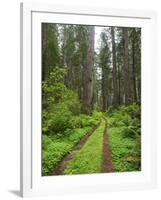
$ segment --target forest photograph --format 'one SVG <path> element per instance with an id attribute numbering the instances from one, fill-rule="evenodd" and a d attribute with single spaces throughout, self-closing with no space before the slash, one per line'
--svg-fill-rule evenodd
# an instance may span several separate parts
<path id="1" fill-rule="evenodd" d="M 98 173 L 105 173 L 130 172 L 141 171 L 141 28 L 135 27 L 102 26 L 88 25 L 61 24 L 47 23 L 42 23 L 41 28 L 41 40 L 42 80 L 41 84 L 42 100 L 42 112 L 41 123 L 42 137 L 41 170 L 42 176 L 91 174 Z"/>

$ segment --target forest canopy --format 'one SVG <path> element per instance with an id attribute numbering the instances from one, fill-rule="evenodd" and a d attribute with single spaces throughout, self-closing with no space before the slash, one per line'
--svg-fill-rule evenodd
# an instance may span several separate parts
<path id="1" fill-rule="evenodd" d="M 53 90 L 58 90 L 55 97 L 61 95 L 62 90 L 71 90 L 76 93 L 81 104 L 81 109 L 83 113 L 90 114 L 95 106 L 96 107 L 101 110 L 106 111 L 111 106 L 115 107 L 123 104 L 127 105 L 134 102 L 141 103 L 141 28 L 111 27 L 86 26 L 80 25 L 72 25 L 56 24 L 42 23 L 42 77 L 44 93 L 43 94 L 45 102 L 50 95 L 45 93 L 48 86 L 51 81 L 55 84 Z"/>

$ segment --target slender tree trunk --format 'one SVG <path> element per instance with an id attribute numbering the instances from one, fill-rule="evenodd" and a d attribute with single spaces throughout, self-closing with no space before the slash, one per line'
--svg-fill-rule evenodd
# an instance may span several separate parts
<path id="1" fill-rule="evenodd" d="M 77 31 L 78 37 L 77 35 L 78 40 L 77 38 L 79 46 L 79 63 L 77 71 L 78 84 L 77 88 L 78 94 L 80 101 L 82 101 L 82 76 L 83 62 L 82 47 L 82 41 L 84 40 L 82 32 L 83 31 L 81 27 L 79 27 Z"/>
<path id="2" fill-rule="evenodd" d="M 120 106 L 121 102 L 121 76 L 119 64 L 118 62 L 117 73 L 118 71 L 118 103 Z"/>
<path id="3" fill-rule="evenodd" d="M 78 79 L 78 84 L 77 88 L 79 99 L 82 100 L 82 67 L 80 64 L 78 67 L 78 75 L 77 73 Z"/>
<path id="4" fill-rule="evenodd" d="M 69 58 L 67 65 L 67 75 L 66 79 L 67 85 L 68 88 L 72 89 L 73 80 L 71 79 L 73 78 L 72 73 L 72 69 L 71 58 Z"/>
<path id="5" fill-rule="evenodd" d="M 93 93 L 92 106 L 92 110 L 94 106 L 94 105 L 97 101 L 97 97 L 96 84 L 96 70 L 94 66 L 93 69 Z"/>
<path id="6" fill-rule="evenodd" d="M 47 35 L 48 29 L 48 25 L 47 23 L 43 23 L 42 26 L 42 79 L 43 81 L 46 80 L 46 79 L 48 75 L 48 71 L 49 71 L 48 67 L 46 63 L 47 51 L 47 39 L 48 41 Z"/>
<path id="7" fill-rule="evenodd" d="M 139 77 L 138 82 L 138 103 L 142 104 L 141 103 L 141 79 Z"/>
<path id="8" fill-rule="evenodd" d="M 65 78 L 65 82 L 66 86 L 70 89 L 72 89 L 73 85 L 73 75 L 72 60 L 73 53 L 72 50 L 69 54 L 69 48 L 71 44 L 69 41 L 70 41 L 70 27 L 66 27 L 65 25 L 64 30 L 63 46 L 63 63 L 66 69 L 67 73 Z"/>
<path id="9" fill-rule="evenodd" d="M 124 27 L 123 29 L 123 33 L 124 49 L 124 68 L 123 66 L 124 73 L 123 71 L 124 77 L 124 87 L 125 99 L 125 103 L 126 105 L 129 104 L 130 100 L 130 84 L 129 69 L 129 65 L 128 56 L 129 58 L 128 51 L 128 28 Z"/>
<path id="10" fill-rule="evenodd" d="M 136 69 L 135 67 L 136 71 L 136 76 L 137 90 L 138 94 L 137 92 L 137 101 L 140 105 L 141 103 L 141 31 L 137 30 L 137 32 L 135 28 L 137 40 L 136 45 L 136 49 L 137 51 L 135 52 L 136 56 L 136 61 L 135 59 L 136 63 Z"/>
<path id="11" fill-rule="evenodd" d="M 93 93 L 93 81 L 94 57 L 94 26 L 89 26 L 88 29 L 88 42 L 87 59 L 87 65 L 84 66 L 83 71 L 83 109 L 84 113 L 89 114 L 90 114 L 92 109 Z"/>
<path id="12" fill-rule="evenodd" d="M 46 23 L 42 23 L 42 53 L 43 55 L 45 51 L 47 46 L 47 32 L 48 24 Z"/>
<path id="13" fill-rule="evenodd" d="M 137 95 L 136 82 L 136 78 L 135 75 L 136 77 L 135 73 L 136 75 L 135 69 L 135 39 L 133 34 L 132 45 L 132 73 L 133 87 L 134 101 L 137 102 Z"/>
<path id="14" fill-rule="evenodd" d="M 114 94 L 113 99 L 113 105 L 116 106 L 117 106 L 118 102 L 118 92 L 117 79 L 117 75 L 116 60 L 116 56 L 115 41 L 115 31 L 114 27 L 111 27 L 112 44 L 112 55 L 113 71 L 113 96 Z"/>
<path id="15" fill-rule="evenodd" d="M 102 111 L 105 112 L 107 111 L 108 105 L 108 83 L 107 76 L 108 78 L 107 73 L 107 68 L 106 70 L 105 66 L 100 67 L 102 68 Z"/>

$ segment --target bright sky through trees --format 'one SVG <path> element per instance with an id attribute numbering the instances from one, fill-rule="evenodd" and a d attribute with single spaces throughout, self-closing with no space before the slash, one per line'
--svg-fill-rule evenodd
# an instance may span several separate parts
<path id="1" fill-rule="evenodd" d="M 103 27 L 95 26 L 95 51 L 98 51 L 98 49 L 100 45 L 100 35 L 103 30 L 105 27 Z"/>

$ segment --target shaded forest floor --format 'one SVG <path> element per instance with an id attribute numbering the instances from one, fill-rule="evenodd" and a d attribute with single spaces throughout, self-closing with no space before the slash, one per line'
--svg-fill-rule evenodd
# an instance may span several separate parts
<path id="1" fill-rule="evenodd" d="M 106 113 L 101 114 L 97 119 L 97 123 L 80 128 L 76 128 L 75 130 L 69 132 L 64 135 L 43 135 L 43 143 L 42 172 L 43 175 L 81 174 L 85 174 L 113 172 L 141 171 L 141 149 L 140 118 L 139 111 L 137 106 L 133 105 L 134 106 L 125 107 L 125 106 L 118 109 L 113 109 Z"/>

